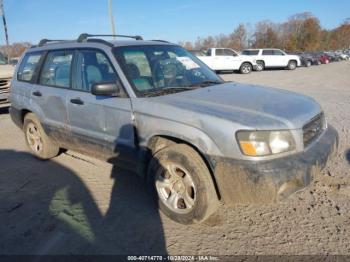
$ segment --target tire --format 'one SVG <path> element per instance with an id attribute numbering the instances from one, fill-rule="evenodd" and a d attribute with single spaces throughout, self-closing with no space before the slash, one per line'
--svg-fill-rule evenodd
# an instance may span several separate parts
<path id="1" fill-rule="evenodd" d="M 252 69 L 253 69 L 251 64 L 247 62 L 245 62 L 241 65 L 240 69 L 240 73 L 243 74 L 247 74 L 251 73 Z"/>
<path id="2" fill-rule="evenodd" d="M 295 70 L 297 66 L 297 65 L 296 61 L 293 60 L 289 61 L 289 62 L 287 66 L 288 70 Z"/>
<path id="3" fill-rule="evenodd" d="M 261 72 L 259 71 L 263 71 L 265 67 L 265 65 L 263 61 L 258 61 L 256 62 L 257 64 L 256 71 Z"/>
<path id="4" fill-rule="evenodd" d="M 194 149 L 184 144 L 178 144 L 164 148 L 154 155 L 148 169 L 148 179 L 152 183 L 160 210 L 171 219 L 182 224 L 191 224 L 203 222 L 213 214 L 217 208 L 219 202 L 209 170 L 201 157 Z"/>
<path id="5" fill-rule="evenodd" d="M 28 146 L 30 153 L 40 159 L 46 160 L 54 157 L 58 155 L 60 148 L 52 142 L 50 138 L 46 134 L 38 118 L 32 113 L 25 114 L 23 129 L 27 146 Z"/>
<path id="6" fill-rule="evenodd" d="M 312 62 L 310 61 L 306 61 L 305 66 L 306 67 L 310 67 L 312 64 Z"/>

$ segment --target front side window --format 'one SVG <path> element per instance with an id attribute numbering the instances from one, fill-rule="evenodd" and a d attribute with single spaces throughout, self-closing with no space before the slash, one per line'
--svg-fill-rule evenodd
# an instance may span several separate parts
<path id="1" fill-rule="evenodd" d="M 40 60 L 42 56 L 42 53 L 27 53 L 24 57 L 20 66 L 17 74 L 17 78 L 19 81 L 30 82 L 32 81 L 34 74 L 36 71 Z"/>
<path id="2" fill-rule="evenodd" d="M 227 56 L 237 56 L 237 55 L 233 50 L 227 49 L 223 49 L 224 51 L 224 55 Z"/>
<path id="3" fill-rule="evenodd" d="M 116 82 L 117 78 L 116 74 L 112 65 L 108 59 L 105 54 L 100 51 L 96 50 L 90 50 L 76 50 L 76 67 L 74 71 L 75 73 L 75 80 L 72 86 L 73 89 L 83 91 L 90 92 L 93 84 L 102 82 L 107 83 Z"/>
<path id="4" fill-rule="evenodd" d="M 202 62 L 192 54 L 186 50 L 178 46 L 158 45 L 147 45 L 143 46 L 135 46 L 119 47 L 114 49 L 115 55 L 125 74 L 134 88 L 137 94 L 141 96 L 154 95 L 170 92 L 184 91 L 213 84 L 222 83 L 221 79 Z"/>
<path id="5" fill-rule="evenodd" d="M 62 51 L 53 51 L 49 52 L 46 58 L 40 77 L 39 83 L 42 85 L 67 88 L 70 88 L 71 69 L 73 54 L 73 50 L 64 50 Z"/>
<path id="6" fill-rule="evenodd" d="M 275 49 L 277 50 L 273 50 L 273 54 L 276 55 L 281 56 L 285 54 L 280 50 Z"/>

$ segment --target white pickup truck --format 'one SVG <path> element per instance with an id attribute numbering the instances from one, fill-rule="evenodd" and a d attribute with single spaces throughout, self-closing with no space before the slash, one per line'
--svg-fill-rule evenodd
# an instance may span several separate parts
<path id="1" fill-rule="evenodd" d="M 261 71 L 266 68 L 285 68 L 290 70 L 294 70 L 299 66 L 301 66 L 301 61 L 299 56 L 295 55 L 290 55 L 279 49 L 267 48 L 262 49 L 247 49 L 242 52 L 243 55 L 250 56 L 256 61 L 257 65 L 257 71 Z"/>
<path id="2" fill-rule="evenodd" d="M 0 52 L 0 108 L 9 105 L 9 96 L 11 79 L 12 79 L 14 71 L 14 66 L 7 63 L 5 58 Z"/>
<path id="3" fill-rule="evenodd" d="M 241 55 L 234 50 L 227 48 L 210 48 L 204 56 L 199 55 L 198 58 L 210 67 L 213 71 L 238 71 L 243 74 L 249 74 L 252 70 L 257 68 L 257 65 L 255 59 L 249 56 Z"/>

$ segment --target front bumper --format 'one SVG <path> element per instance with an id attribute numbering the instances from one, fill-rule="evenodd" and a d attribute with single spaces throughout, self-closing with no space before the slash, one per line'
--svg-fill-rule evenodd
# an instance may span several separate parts
<path id="1" fill-rule="evenodd" d="M 293 193 L 309 185 L 315 172 L 320 172 L 325 166 L 328 160 L 337 149 L 338 145 L 338 133 L 333 127 L 329 125 L 326 131 L 312 144 L 303 152 L 281 158 L 270 160 L 253 162 L 245 160 L 237 160 L 214 157 L 210 159 L 214 167 L 214 173 L 219 191 L 222 199 L 226 204 L 251 203 L 270 203 L 279 201 L 284 199 Z"/>

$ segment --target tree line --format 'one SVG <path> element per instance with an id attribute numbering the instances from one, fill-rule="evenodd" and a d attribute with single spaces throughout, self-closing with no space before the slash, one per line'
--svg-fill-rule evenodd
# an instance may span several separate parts
<path id="1" fill-rule="evenodd" d="M 261 21 L 253 25 L 240 23 L 231 34 L 221 34 L 216 36 L 198 37 L 195 42 L 185 41 L 178 43 L 188 49 L 207 49 L 213 47 L 231 48 L 237 50 L 241 50 L 247 48 L 279 48 L 288 51 L 307 51 L 330 50 L 346 49 L 350 48 L 350 18 L 345 19 L 343 23 L 330 31 L 321 27 L 319 19 L 309 12 L 294 14 L 285 22 L 281 23 L 277 23 L 267 20 Z"/>

